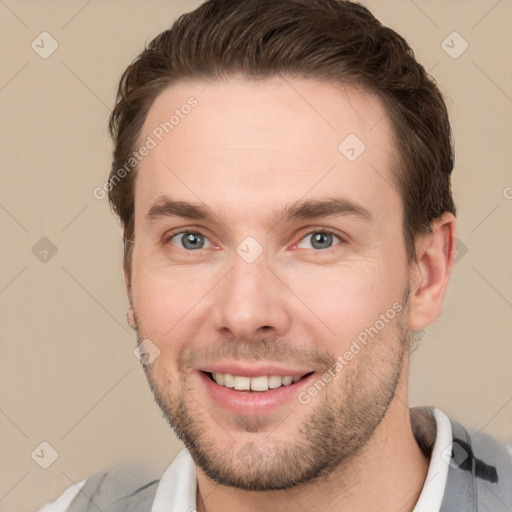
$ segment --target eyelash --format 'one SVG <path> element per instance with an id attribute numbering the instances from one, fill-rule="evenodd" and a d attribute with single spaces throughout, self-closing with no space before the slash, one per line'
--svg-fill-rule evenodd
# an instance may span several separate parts
<path id="1" fill-rule="evenodd" d="M 307 237 L 313 234 L 321 234 L 332 235 L 341 241 L 337 244 L 325 249 L 304 249 L 309 251 L 318 252 L 327 252 L 335 247 L 342 244 L 346 243 L 346 241 L 342 236 L 335 232 L 327 229 L 316 228 L 309 231 L 301 235 L 300 239 L 292 245 L 295 247 L 303 240 Z M 168 233 L 164 239 L 164 244 L 170 243 L 172 239 L 178 235 L 190 234 L 195 235 L 199 235 L 203 237 L 208 240 L 210 240 L 208 237 L 199 231 L 189 230 L 180 230 Z M 194 250 L 196 251 L 178 248 L 186 252 L 195 253 L 199 253 L 202 249 Z"/>

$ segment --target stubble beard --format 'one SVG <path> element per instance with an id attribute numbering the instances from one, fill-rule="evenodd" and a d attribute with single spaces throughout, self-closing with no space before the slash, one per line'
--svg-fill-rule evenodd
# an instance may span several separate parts
<path id="1" fill-rule="evenodd" d="M 342 466 L 347 466 L 368 442 L 383 419 L 393 400 L 403 372 L 404 362 L 408 362 L 410 335 L 407 325 L 408 290 L 404 310 L 395 323 L 393 340 L 372 339 L 352 361 L 323 389 L 306 406 L 296 402 L 295 406 L 300 412 L 303 407 L 311 408 L 305 419 L 296 429 L 293 435 L 286 434 L 286 441 L 279 440 L 279 424 L 269 435 L 265 417 L 239 417 L 234 420 L 237 429 L 229 433 L 218 425 L 193 395 L 186 372 L 180 371 L 179 381 L 161 367 L 150 365 L 143 367 L 156 402 L 169 424 L 188 449 L 196 465 L 200 467 L 209 478 L 223 485 L 251 491 L 264 491 L 289 489 L 321 477 Z M 145 339 L 140 334 L 137 330 L 139 340 Z"/>

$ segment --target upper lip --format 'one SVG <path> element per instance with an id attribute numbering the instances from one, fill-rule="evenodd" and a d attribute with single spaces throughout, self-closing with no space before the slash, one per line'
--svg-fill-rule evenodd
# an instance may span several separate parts
<path id="1" fill-rule="evenodd" d="M 197 369 L 207 373 L 215 373 L 230 374 L 236 376 L 256 377 L 261 376 L 302 376 L 312 372 L 312 368 L 307 368 L 296 366 L 285 366 L 281 364 L 256 362 L 244 363 L 237 361 L 238 362 L 206 364 Z"/>

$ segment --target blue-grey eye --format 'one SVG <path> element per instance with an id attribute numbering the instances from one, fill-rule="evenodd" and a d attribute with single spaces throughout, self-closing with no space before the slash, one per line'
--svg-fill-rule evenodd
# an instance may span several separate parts
<path id="1" fill-rule="evenodd" d="M 341 241 L 341 239 L 332 233 L 323 231 L 316 231 L 308 234 L 300 241 L 297 247 L 309 249 L 312 248 L 316 250 L 326 249 L 330 248 L 333 244 L 333 240 Z M 309 238 L 310 240 L 311 247 L 307 247 L 308 240 Z"/>
<path id="2" fill-rule="evenodd" d="M 202 249 L 209 246 L 210 242 L 206 237 L 199 233 L 191 232 L 183 232 L 175 235 L 170 238 L 170 242 L 174 245 L 180 248 L 188 250 L 195 250 Z"/>

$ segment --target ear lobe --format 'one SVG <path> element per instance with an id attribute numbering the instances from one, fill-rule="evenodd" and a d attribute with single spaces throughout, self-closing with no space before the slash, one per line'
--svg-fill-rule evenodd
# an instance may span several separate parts
<path id="1" fill-rule="evenodd" d="M 439 317 L 442 307 L 442 303 L 451 273 L 456 253 L 456 220 L 452 213 L 445 212 L 441 217 L 433 222 L 431 232 L 420 236 L 417 242 L 417 262 L 411 273 L 411 297 L 409 323 L 409 330 L 420 330 L 430 325 Z"/>
<path id="2" fill-rule="evenodd" d="M 132 305 L 130 304 L 127 311 L 126 316 L 127 321 L 130 326 L 135 330 L 137 329 L 137 325 L 136 323 L 134 310 Z"/>

